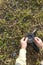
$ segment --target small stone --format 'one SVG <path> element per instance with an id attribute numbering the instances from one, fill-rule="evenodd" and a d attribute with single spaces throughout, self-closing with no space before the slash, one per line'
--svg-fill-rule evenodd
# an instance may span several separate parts
<path id="1" fill-rule="evenodd" d="M 14 58 L 16 55 L 15 51 L 12 55 Z"/>

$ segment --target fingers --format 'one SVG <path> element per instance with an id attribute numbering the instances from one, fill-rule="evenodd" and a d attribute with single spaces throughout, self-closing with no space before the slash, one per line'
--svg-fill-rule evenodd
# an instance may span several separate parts
<path id="1" fill-rule="evenodd" d="M 43 44 L 42 45 L 42 40 L 40 38 L 36 37 L 34 39 L 35 44 L 39 47 L 41 48 Z"/>
<path id="2" fill-rule="evenodd" d="M 36 44 L 39 43 L 39 38 L 37 37 L 35 37 L 34 40 Z"/>
<path id="3" fill-rule="evenodd" d="M 24 37 L 20 40 L 24 40 L 26 38 Z"/>
<path id="4" fill-rule="evenodd" d="M 39 38 L 37 37 L 36 37 L 33 39 L 38 43 L 43 41 Z"/>
<path id="5" fill-rule="evenodd" d="M 26 37 L 27 38 L 24 37 L 20 40 L 27 42 L 28 38 Z"/>
<path id="6" fill-rule="evenodd" d="M 26 37 L 25 42 L 27 42 L 28 41 L 28 37 Z"/>
<path id="7" fill-rule="evenodd" d="M 25 37 L 24 37 L 19 41 L 21 42 L 25 41 Z"/>
<path id="8" fill-rule="evenodd" d="M 38 43 L 40 39 L 41 38 L 35 37 L 34 40 L 37 44 Z"/>
<path id="9" fill-rule="evenodd" d="M 36 40 L 36 41 L 40 39 L 37 37 L 35 37 L 34 40 Z"/>

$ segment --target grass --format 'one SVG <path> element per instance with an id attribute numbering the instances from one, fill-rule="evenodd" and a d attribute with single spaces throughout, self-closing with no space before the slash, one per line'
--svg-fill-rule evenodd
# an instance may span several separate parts
<path id="1" fill-rule="evenodd" d="M 37 33 L 37 37 L 38 35 L 43 41 L 43 0 L 35 0 L 37 1 L 33 0 L 0 0 L 0 61 L 1 61 L 0 65 L 14 65 L 15 63 L 15 61 L 18 56 L 18 52 L 20 48 L 20 39 L 28 33 L 28 32 L 33 30 L 37 28 L 39 29 Z M 43 58 L 43 56 L 39 53 L 38 53 L 29 45 L 27 48 L 28 53 L 27 54 L 27 65 L 28 65 L 28 63 L 31 65 L 39 65 L 40 62 Z M 16 53 L 16 56 L 13 56 L 13 53 Z M 9 59 L 8 61 L 6 60 Z"/>

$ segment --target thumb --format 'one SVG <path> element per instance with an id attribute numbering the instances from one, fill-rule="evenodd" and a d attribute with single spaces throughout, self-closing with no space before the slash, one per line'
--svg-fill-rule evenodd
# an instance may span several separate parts
<path id="1" fill-rule="evenodd" d="M 36 36 L 34 39 L 35 44 L 37 45 L 39 42 L 38 38 Z"/>
<path id="2" fill-rule="evenodd" d="M 40 38 L 36 37 L 33 39 L 37 42 L 40 40 L 38 39 Z"/>
<path id="3" fill-rule="evenodd" d="M 28 41 L 28 37 L 26 37 L 25 42 L 27 42 Z"/>

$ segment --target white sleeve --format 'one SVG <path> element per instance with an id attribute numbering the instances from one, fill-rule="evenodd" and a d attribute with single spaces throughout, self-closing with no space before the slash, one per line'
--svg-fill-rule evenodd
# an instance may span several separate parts
<path id="1" fill-rule="evenodd" d="M 16 60 L 16 64 L 14 65 L 26 65 L 26 50 L 24 49 L 20 49 L 19 56 Z"/>

